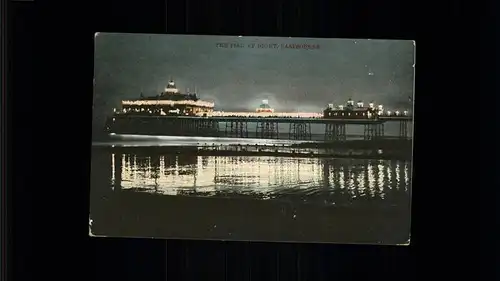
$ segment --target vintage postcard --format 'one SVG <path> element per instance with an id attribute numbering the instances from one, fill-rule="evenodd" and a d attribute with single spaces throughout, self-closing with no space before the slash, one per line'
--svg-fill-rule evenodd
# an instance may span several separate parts
<path id="1" fill-rule="evenodd" d="M 97 33 L 95 39 L 95 60 L 90 218 L 90 236 L 271 241 L 408 245 L 410 241 L 415 53 L 415 42 L 407 40 L 331 39 L 230 36 L 206 36 Z"/>

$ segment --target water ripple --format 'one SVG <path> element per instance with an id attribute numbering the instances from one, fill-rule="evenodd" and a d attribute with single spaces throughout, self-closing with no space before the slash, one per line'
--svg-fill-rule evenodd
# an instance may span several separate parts
<path id="1" fill-rule="evenodd" d="M 202 156 L 180 154 L 173 155 L 102 154 L 99 159 L 108 159 L 110 172 L 107 179 L 103 177 L 99 180 L 110 182 L 113 189 L 154 193 L 168 195 L 234 197 L 247 197 L 259 199 L 275 199 L 306 203 L 329 205 L 370 205 L 374 204 L 392 206 L 408 202 L 411 184 L 411 161 L 405 161 L 303 158 L 280 157 Z"/>

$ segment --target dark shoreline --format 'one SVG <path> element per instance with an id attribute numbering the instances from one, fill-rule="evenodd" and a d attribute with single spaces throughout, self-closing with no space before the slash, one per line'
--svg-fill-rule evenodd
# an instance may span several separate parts
<path id="1" fill-rule="evenodd" d="M 91 217 L 94 222 L 92 229 L 96 236 L 204 239 L 243 240 L 264 241 L 291 241 L 336 243 L 405 244 L 409 238 L 410 212 L 408 205 L 391 208 L 370 208 L 330 207 L 296 204 L 280 200 L 267 200 L 211 198 L 205 198 L 185 196 L 169 196 L 127 191 L 115 191 L 94 199 L 91 204 Z"/>

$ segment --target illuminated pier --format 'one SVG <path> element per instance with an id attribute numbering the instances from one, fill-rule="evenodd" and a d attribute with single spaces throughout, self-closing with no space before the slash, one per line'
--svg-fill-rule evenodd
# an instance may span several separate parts
<path id="1" fill-rule="evenodd" d="M 371 102 L 366 105 L 363 101 L 354 102 L 351 98 L 344 104 L 336 106 L 330 104 L 321 112 L 278 112 L 269 104 L 268 100 L 263 100 L 260 106 L 253 112 L 237 112 L 214 110 L 214 103 L 200 100 L 195 94 L 181 94 L 177 88 L 172 80 L 163 93 L 155 97 L 142 97 L 136 100 L 122 100 L 122 110 L 114 110 L 113 116 L 107 119 L 106 128 L 107 133 L 121 134 L 215 137 L 253 138 L 270 139 L 312 140 L 311 124 L 320 124 L 324 126 L 324 141 L 345 141 L 347 137 L 347 127 L 354 126 L 363 127 L 363 139 L 368 141 L 381 139 L 385 138 L 385 124 L 389 122 L 399 122 L 399 139 L 410 139 L 413 122 L 413 116 L 409 110 L 386 110 L 382 105 Z M 280 131 L 280 124 L 288 124 L 288 130 Z"/>

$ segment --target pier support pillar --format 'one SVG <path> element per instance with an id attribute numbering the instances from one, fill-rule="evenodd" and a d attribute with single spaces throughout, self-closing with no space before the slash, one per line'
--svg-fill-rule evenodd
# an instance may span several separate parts
<path id="1" fill-rule="evenodd" d="M 373 140 L 378 139 L 384 136 L 384 123 L 372 123 L 368 124 L 365 124 L 364 127 L 364 140 Z"/>
<path id="2" fill-rule="evenodd" d="M 227 137 L 248 138 L 248 127 L 247 122 L 243 121 L 236 120 L 234 121 L 226 122 L 225 125 L 225 130 L 224 135 Z"/>
<path id="3" fill-rule="evenodd" d="M 196 126 L 195 130 L 197 136 L 210 137 L 217 136 L 218 134 L 218 124 L 219 123 L 214 120 L 206 119 L 197 119 L 196 122 Z"/>
<path id="4" fill-rule="evenodd" d="M 410 123 L 406 120 L 401 120 L 399 126 L 399 137 L 402 139 L 408 139 L 409 137 L 408 123 Z"/>
<path id="5" fill-rule="evenodd" d="M 219 122 L 216 120 L 209 120 L 210 124 L 210 131 L 213 133 L 209 136 L 218 136 L 220 135 Z"/>
<path id="6" fill-rule="evenodd" d="M 289 128 L 289 139 L 298 140 L 311 140 L 312 136 L 311 129 L 311 124 L 309 123 L 305 123 L 301 122 L 299 123 L 290 123 Z"/>
<path id="7" fill-rule="evenodd" d="M 185 119 L 180 119 L 181 123 L 180 130 L 182 133 L 181 135 L 192 136 L 196 136 L 198 133 L 198 119 L 183 118 Z"/>
<path id="8" fill-rule="evenodd" d="M 345 141 L 346 139 L 346 124 L 334 123 L 327 123 L 325 126 L 325 141 Z"/>
<path id="9" fill-rule="evenodd" d="M 160 124 L 161 130 L 160 128 L 160 133 L 164 135 L 173 135 L 173 132 L 177 132 L 176 135 L 182 135 L 181 127 L 181 123 L 179 120 L 172 118 L 161 118 Z"/>
<path id="10" fill-rule="evenodd" d="M 278 122 L 266 121 L 262 121 L 257 123 L 256 132 L 257 139 L 258 138 L 269 139 L 277 139 L 279 136 Z"/>

